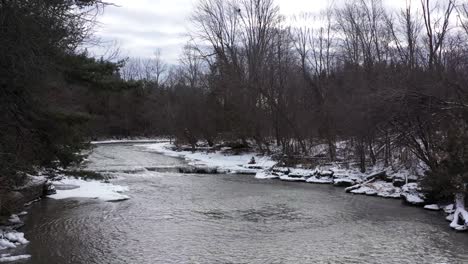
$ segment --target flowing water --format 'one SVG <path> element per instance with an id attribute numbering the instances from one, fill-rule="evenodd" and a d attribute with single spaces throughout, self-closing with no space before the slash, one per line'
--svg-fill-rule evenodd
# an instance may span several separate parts
<path id="1" fill-rule="evenodd" d="M 33 257 L 20 263 L 48 264 L 133 263 L 137 264 L 168 263 L 468 263 L 468 235 L 452 231 L 440 213 L 427 211 L 402 205 L 400 201 L 346 194 L 343 189 L 332 186 L 257 180 L 251 175 L 202 175 L 180 174 L 167 168 L 183 165 L 182 161 L 153 153 L 131 145 L 107 145 L 97 147 L 91 157 L 89 167 L 96 170 L 112 171 L 119 177 L 111 183 L 129 186 L 130 200 L 117 203 L 88 199 L 72 200 L 58 200 L 46 199 L 30 207 L 23 231 L 31 242 L 24 250 Z"/>

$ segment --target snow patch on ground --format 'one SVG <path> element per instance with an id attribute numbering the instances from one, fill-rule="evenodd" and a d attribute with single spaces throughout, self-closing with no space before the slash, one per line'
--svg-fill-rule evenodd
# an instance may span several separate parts
<path id="1" fill-rule="evenodd" d="M 250 173 L 254 174 L 264 169 L 270 168 L 277 163 L 267 156 L 261 156 L 256 153 L 247 153 L 239 155 L 224 155 L 221 151 L 205 152 L 175 151 L 170 148 L 174 146 L 168 142 L 160 142 L 162 143 L 135 145 L 140 147 L 144 147 L 148 149 L 168 156 L 184 158 L 185 160 L 189 161 L 189 165 L 197 167 L 202 166 L 215 167 L 219 170 L 231 173 Z M 249 164 L 253 156 L 256 162 L 255 164 Z"/>
<path id="2" fill-rule="evenodd" d="M 130 197 L 121 193 L 128 191 L 128 187 L 116 185 L 111 184 L 98 181 L 88 181 L 81 179 L 77 179 L 69 177 L 66 177 L 61 180 L 52 182 L 52 183 L 60 188 L 60 185 L 71 186 L 77 186 L 78 188 L 73 189 L 65 188 L 61 190 L 57 187 L 57 193 L 47 197 L 54 199 L 81 198 L 92 198 L 99 199 L 105 201 L 119 201 L 128 200 Z"/>

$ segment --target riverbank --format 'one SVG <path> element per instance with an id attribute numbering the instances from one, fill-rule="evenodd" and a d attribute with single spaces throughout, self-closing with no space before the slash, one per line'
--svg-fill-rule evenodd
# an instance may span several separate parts
<path id="1" fill-rule="evenodd" d="M 451 221 L 451 227 L 458 231 L 464 231 L 468 229 L 466 225 L 454 223 L 455 204 L 429 204 L 426 200 L 418 181 L 424 173 L 424 167 L 411 171 L 401 167 L 384 166 L 380 164 L 371 167 L 365 173 L 361 173 L 356 167 L 345 163 L 325 163 L 310 167 L 305 167 L 301 164 L 294 166 L 283 166 L 271 156 L 261 155 L 256 152 L 246 152 L 239 154 L 234 154 L 232 150 L 226 147 L 219 149 L 204 147 L 195 151 L 177 149 L 174 144 L 167 142 L 161 142 L 152 144 L 138 144 L 137 146 L 165 155 L 185 159 L 192 166 L 206 172 L 217 172 L 237 174 L 242 173 L 255 175 L 255 179 L 272 180 L 277 179 L 281 180 L 317 184 L 329 184 L 339 187 L 345 187 L 345 191 L 350 194 L 359 195 L 376 196 L 389 199 L 400 199 L 409 205 L 423 207 L 428 210 L 445 212 L 447 221 Z"/>
<path id="2" fill-rule="evenodd" d="M 27 215 L 28 207 L 46 197 L 57 200 L 73 198 L 84 198 L 97 199 L 108 202 L 116 202 L 128 200 L 130 197 L 122 193 L 128 191 L 128 187 L 110 184 L 101 180 L 87 180 L 53 173 L 52 177 L 49 175 L 45 176 L 41 175 L 35 176 L 26 175 L 22 184 L 7 190 L 3 190 L 0 194 L 0 206 L 1 210 L 0 223 L 0 263 L 7 262 L 11 262 L 31 258 L 30 254 L 18 254 L 17 251 L 21 251 L 20 248 L 30 244 L 23 232 L 17 231 L 24 226 L 23 217 Z"/>

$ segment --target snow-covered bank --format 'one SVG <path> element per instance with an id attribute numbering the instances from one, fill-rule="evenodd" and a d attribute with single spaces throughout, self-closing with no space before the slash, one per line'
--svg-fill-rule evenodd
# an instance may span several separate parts
<path id="1" fill-rule="evenodd" d="M 129 138 L 131 139 L 113 139 L 109 140 L 93 141 L 89 142 L 93 145 L 97 145 L 116 144 L 132 144 L 155 143 L 164 142 L 168 142 L 171 140 L 168 138 L 156 138 L 158 139 L 150 138 L 145 138 L 133 139 Z"/>
<path id="2" fill-rule="evenodd" d="M 128 200 L 130 197 L 121 193 L 128 191 L 128 187 L 116 185 L 111 184 L 93 180 L 89 181 L 68 177 L 64 177 L 60 180 L 54 181 L 52 182 L 56 188 L 56 194 L 50 195 L 47 197 L 54 199 L 81 198 L 90 198 L 99 199 L 105 201 L 119 201 Z"/>
<path id="3" fill-rule="evenodd" d="M 161 143 L 137 145 L 167 156 L 183 158 L 189 162 L 189 165 L 197 167 L 208 167 L 217 168 L 217 172 L 236 173 L 249 173 L 254 174 L 262 170 L 270 168 L 277 163 L 268 156 L 263 156 L 256 153 L 246 153 L 239 155 L 226 155 L 222 150 L 218 151 L 197 152 L 185 151 L 176 151 L 172 149 L 173 145 L 168 142 L 161 142 Z M 255 161 L 255 164 L 249 164 L 253 157 Z"/>
<path id="4" fill-rule="evenodd" d="M 12 215 L 8 220 L 11 226 L 0 227 L 0 262 L 10 262 L 25 259 L 32 257 L 29 255 L 12 255 L 9 253 L 1 253 L 1 251 L 6 250 L 11 250 L 23 245 L 26 245 L 30 242 L 24 237 L 24 233 L 13 230 L 23 223 L 20 219 L 18 215 L 25 215 L 25 212 L 16 215 Z"/>

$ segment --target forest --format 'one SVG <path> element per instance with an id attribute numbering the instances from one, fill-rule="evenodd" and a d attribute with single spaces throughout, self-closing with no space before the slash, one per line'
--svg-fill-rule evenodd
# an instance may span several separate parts
<path id="1" fill-rule="evenodd" d="M 264 154 L 280 153 L 288 157 L 307 157 L 315 146 L 326 145 L 326 160 L 355 162 L 362 172 L 378 162 L 407 164 L 427 168 L 425 184 L 438 199 L 453 199 L 454 194 L 465 194 L 468 180 L 468 26 L 468 3 L 460 0 L 430 0 L 408 1 L 405 9 L 397 10 L 387 7 L 384 0 L 353 0 L 331 6 L 319 14 L 302 14 L 292 18 L 283 16 L 275 0 L 199 0 L 190 18 L 190 38 L 181 55 L 178 66 L 163 61 L 158 51 L 153 58 L 94 58 L 82 46 L 91 40 L 96 19 L 108 3 L 97 0 L 0 0 L 0 127 L 0 180 L 7 184 L 20 180 L 22 174 L 49 167 L 65 167 L 82 160 L 81 150 L 87 148 L 90 140 L 107 138 L 156 137 L 166 136 L 175 137 L 178 144 L 189 144 L 194 150 L 201 141 L 211 146 L 221 142 L 236 142 L 240 145 L 254 147 Z M 340 155 L 338 149 L 346 149 L 346 156 Z"/>

